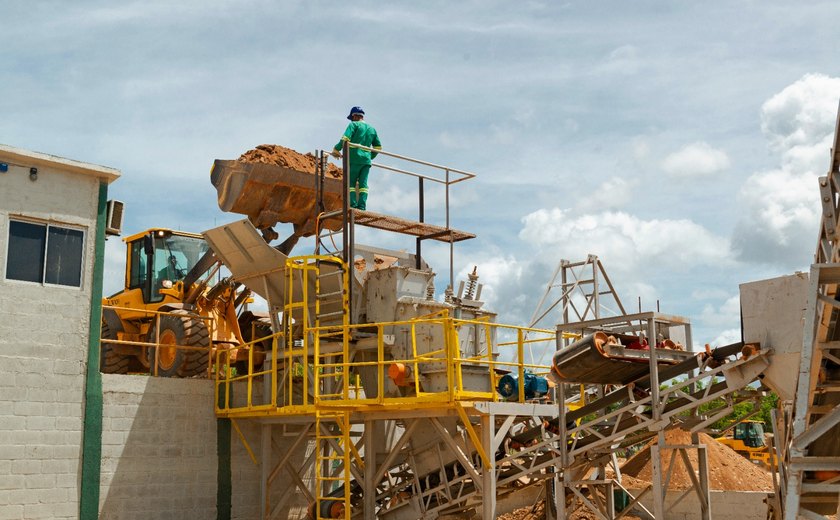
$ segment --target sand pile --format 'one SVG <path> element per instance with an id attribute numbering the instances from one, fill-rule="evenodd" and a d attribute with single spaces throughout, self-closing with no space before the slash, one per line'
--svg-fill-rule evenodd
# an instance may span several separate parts
<path id="1" fill-rule="evenodd" d="M 313 153 L 302 154 L 294 150 L 279 145 L 263 144 L 242 154 L 237 160 L 244 162 L 272 164 L 311 174 L 315 174 L 316 158 Z M 327 167 L 327 174 L 335 178 L 341 178 L 341 169 L 330 163 Z"/>
<path id="2" fill-rule="evenodd" d="M 700 433 L 699 442 L 707 446 L 710 490 L 727 491 L 771 491 L 773 487 L 770 473 L 746 459 L 728 447 L 721 444 L 708 435 Z M 656 442 L 655 438 L 642 450 L 629 459 L 621 468 L 622 474 L 649 482 L 652 481 L 650 446 Z M 677 454 L 668 489 L 685 489 L 693 486 L 679 452 Z M 678 429 L 673 429 L 665 433 L 667 445 L 680 445 L 691 444 L 691 433 Z M 664 480 L 673 450 L 662 450 L 662 477 Z M 697 468 L 697 450 L 687 450 L 688 457 L 696 471 Z"/>

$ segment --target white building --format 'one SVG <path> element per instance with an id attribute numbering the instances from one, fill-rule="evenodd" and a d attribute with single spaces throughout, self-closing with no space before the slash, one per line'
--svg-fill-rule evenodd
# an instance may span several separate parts
<path id="1" fill-rule="evenodd" d="M 80 508 L 97 509 L 102 416 L 102 389 L 98 363 L 98 338 L 104 250 L 107 186 L 121 175 L 119 170 L 0 145 L 0 518 L 80 518 Z"/>

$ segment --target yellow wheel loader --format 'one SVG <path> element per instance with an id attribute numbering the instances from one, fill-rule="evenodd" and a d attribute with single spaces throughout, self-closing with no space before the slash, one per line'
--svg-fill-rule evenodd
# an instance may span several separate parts
<path id="1" fill-rule="evenodd" d="M 217 346 L 235 347 L 255 339 L 272 335 L 269 318 L 246 311 L 237 316 L 236 310 L 248 299 L 249 291 L 237 291 L 237 285 L 226 277 L 213 282 L 220 265 L 201 235 L 160 228 L 153 228 L 126 238 L 126 258 L 125 285 L 122 291 L 103 299 L 101 371 L 107 373 L 149 372 L 156 375 L 189 377 L 209 372 L 210 356 Z M 235 352 L 233 364 L 241 369 L 247 365 L 248 353 L 244 348 Z M 265 344 L 270 348 L 270 338 L 255 347 L 254 366 L 263 363 Z"/>
<path id="2" fill-rule="evenodd" d="M 730 434 L 716 439 L 719 442 L 728 446 L 744 457 L 753 462 L 761 463 L 768 468 L 771 464 L 771 459 L 775 461 L 775 454 L 771 452 L 765 441 L 764 422 L 753 420 L 746 420 L 735 425 Z"/>

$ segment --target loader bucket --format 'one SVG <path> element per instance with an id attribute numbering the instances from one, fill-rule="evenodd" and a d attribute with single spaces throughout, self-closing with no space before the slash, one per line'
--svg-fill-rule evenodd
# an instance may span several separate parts
<path id="1" fill-rule="evenodd" d="M 246 215 L 256 228 L 263 229 L 268 228 L 280 222 L 293 224 L 296 236 L 310 236 L 315 233 L 316 207 L 316 176 L 312 173 L 300 171 L 278 165 L 230 160 L 216 160 L 211 171 L 211 182 L 217 190 L 218 203 L 221 210 Z M 342 179 L 325 176 L 323 190 L 324 212 L 341 208 Z M 336 228 L 341 225 L 340 220 L 333 220 L 329 222 L 329 228 Z M 322 221 L 321 228 L 328 224 Z"/>

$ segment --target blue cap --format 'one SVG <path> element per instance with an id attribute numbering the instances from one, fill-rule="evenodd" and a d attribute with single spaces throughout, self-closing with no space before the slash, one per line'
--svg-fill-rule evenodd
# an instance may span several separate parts
<path id="1" fill-rule="evenodd" d="M 350 111 L 350 113 L 347 117 L 348 120 L 352 120 L 352 115 L 357 114 L 364 116 L 365 112 L 362 108 L 358 106 L 354 106 Z"/>

